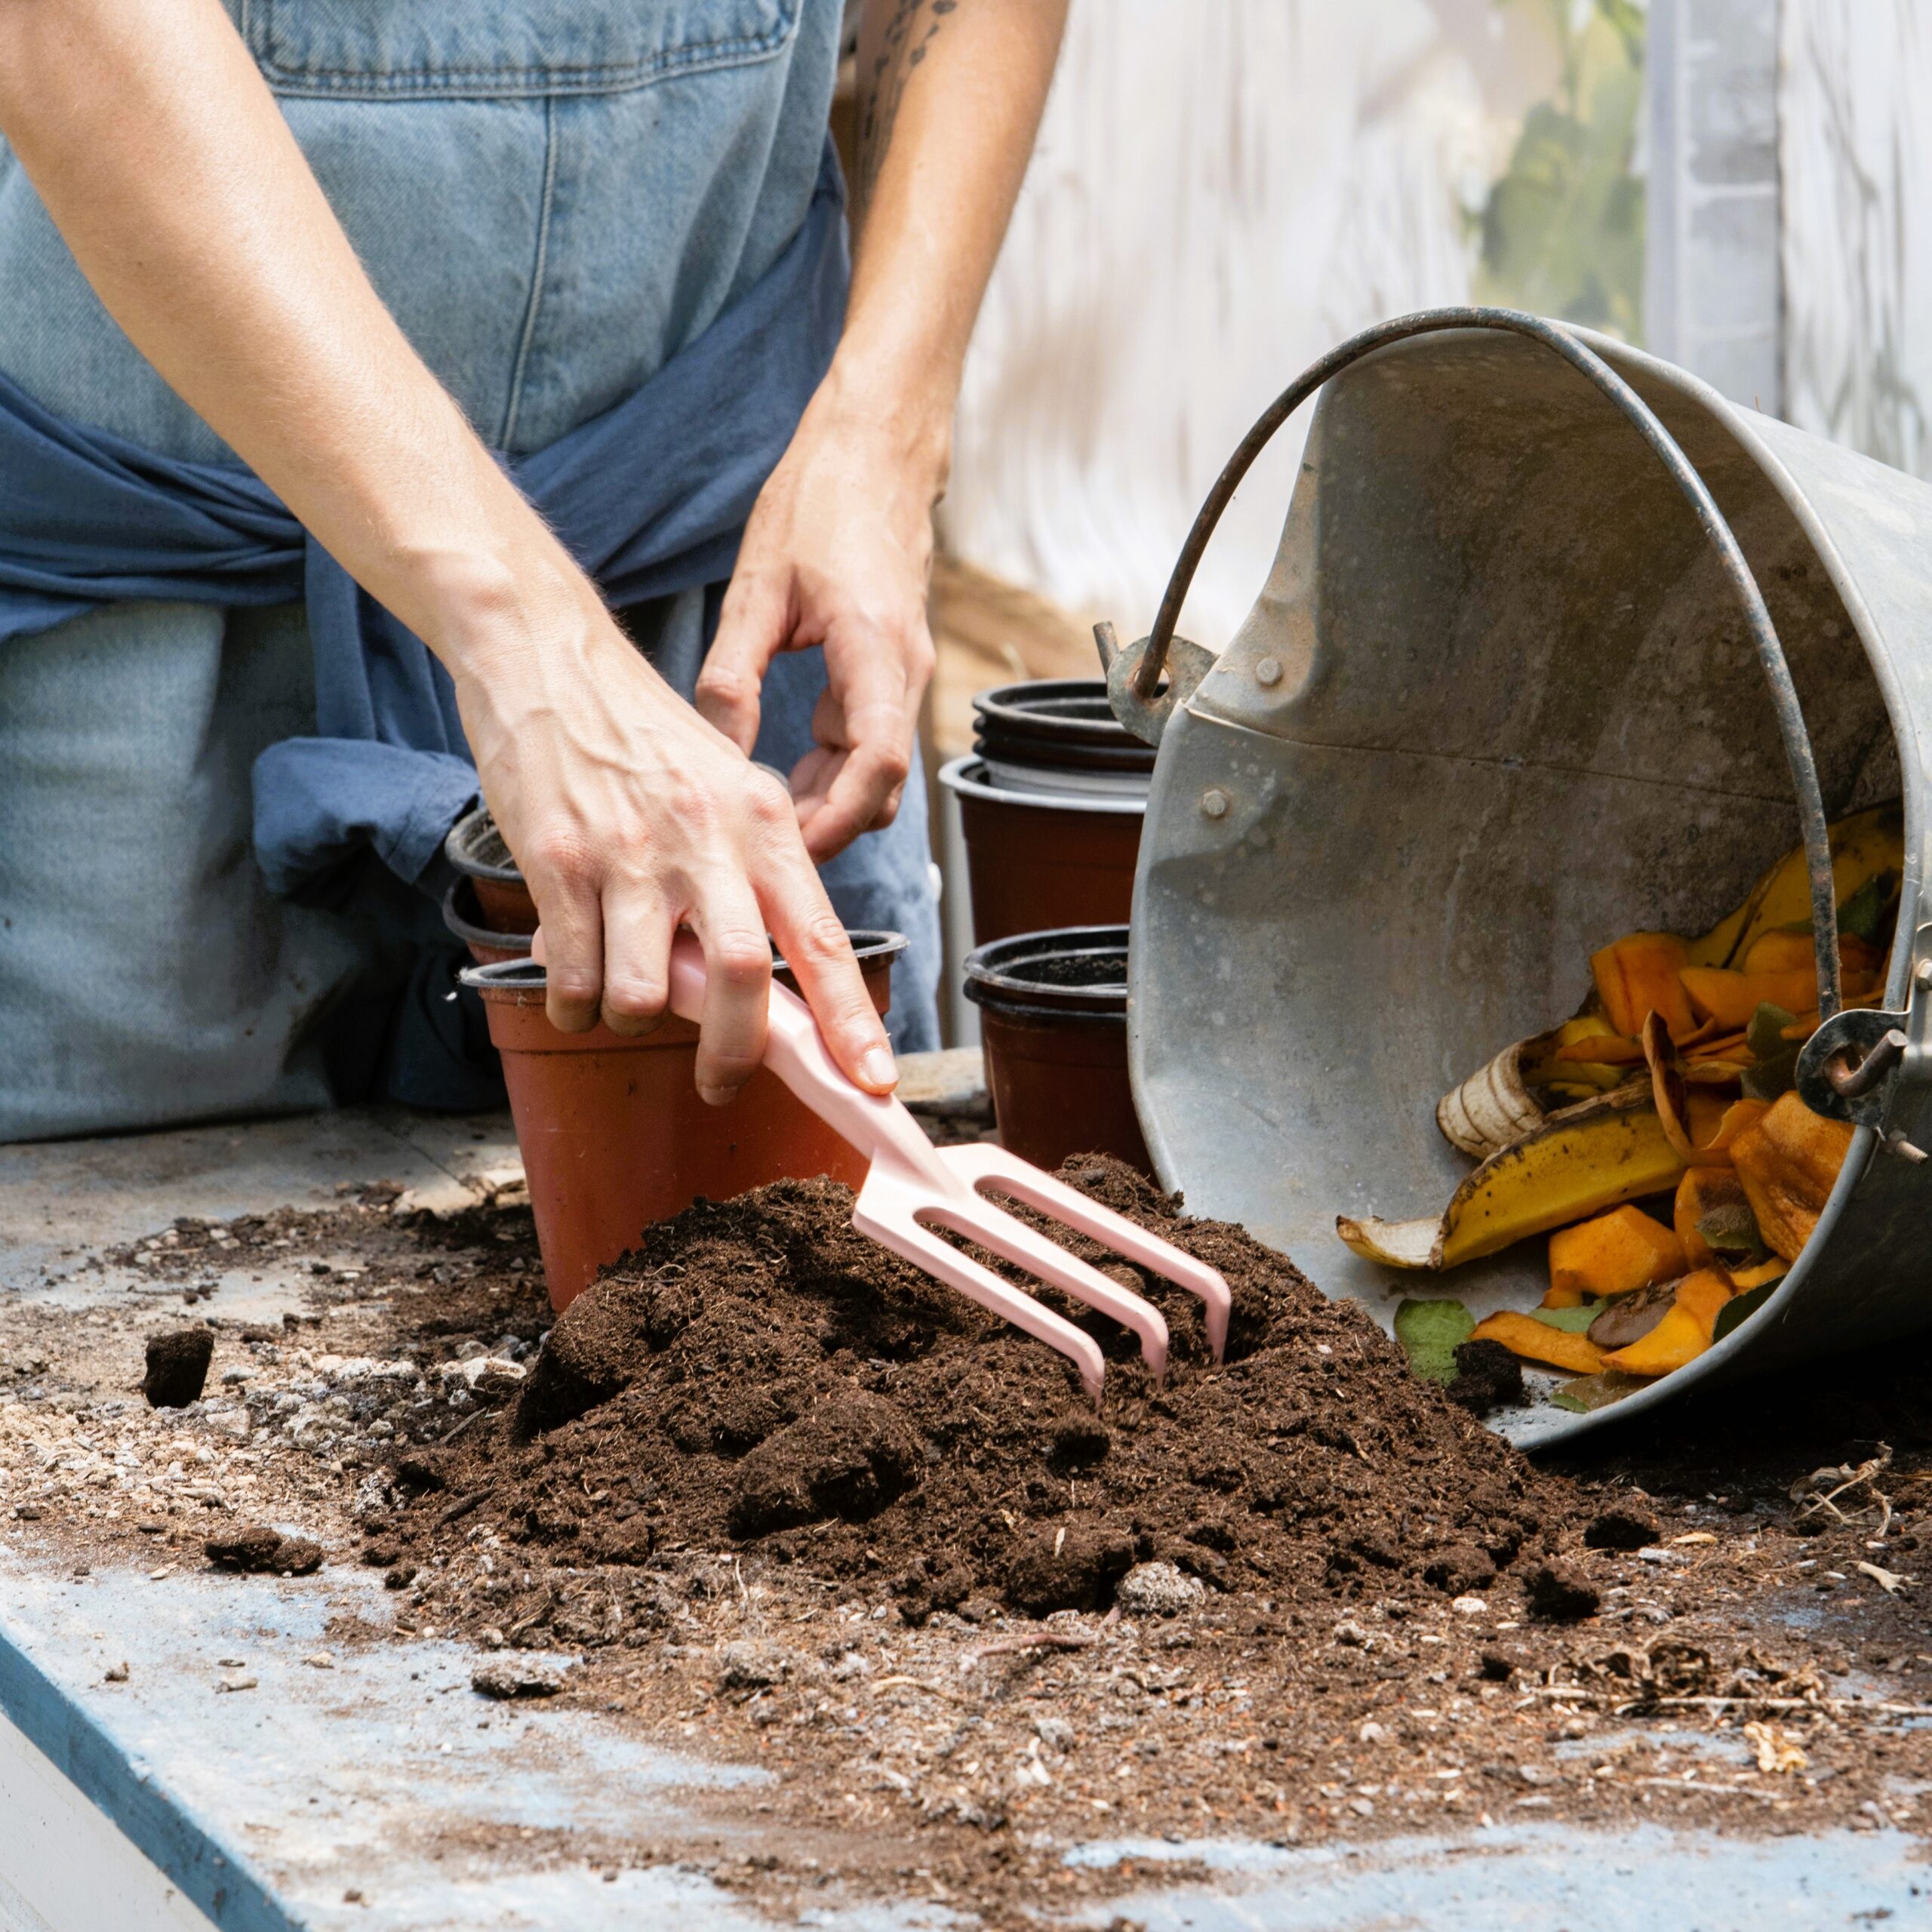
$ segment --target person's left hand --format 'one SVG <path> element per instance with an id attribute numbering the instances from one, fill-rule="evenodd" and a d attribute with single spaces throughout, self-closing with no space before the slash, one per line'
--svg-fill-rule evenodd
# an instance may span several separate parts
<path id="1" fill-rule="evenodd" d="M 884 424 L 853 414 L 822 389 L 755 506 L 695 696 L 700 712 L 749 755 L 758 734 L 762 677 L 778 653 L 823 645 L 829 683 L 812 718 L 814 746 L 793 768 L 789 786 L 809 854 L 822 863 L 862 833 L 891 823 L 911 768 L 918 712 L 935 661 L 924 610 L 932 547 L 931 509 L 937 494 L 936 466 L 908 453 L 908 441 Z"/>

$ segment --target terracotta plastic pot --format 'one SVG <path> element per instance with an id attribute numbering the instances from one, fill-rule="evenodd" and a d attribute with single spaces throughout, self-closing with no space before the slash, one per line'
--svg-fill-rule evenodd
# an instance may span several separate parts
<path id="1" fill-rule="evenodd" d="M 481 965 L 528 958 L 531 950 L 531 934 L 525 931 L 494 931 L 486 924 L 478 899 L 475 879 L 461 876 L 447 890 L 443 900 L 443 918 L 447 929 L 466 944 L 474 961 Z"/>
<path id="2" fill-rule="evenodd" d="M 487 807 L 480 807 L 459 820 L 446 837 L 444 851 L 457 872 L 472 882 L 483 928 L 499 934 L 528 935 L 536 931 L 539 922 L 535 903 Z"/>
<path id="3" fill-rule="evenodd" d="M 1073 1153 L 1109 1152 L 1149 1174 L 1152 1169 L 1135 1109 L 1128 1071 L 1126 1031 L 1128 928 L 1122 924 L 1038 931 L 1009 937 L 977 948 L 964 961 L 965 993 L 980 1007 L 989 1084 L 1002 1143 L 1023 1158 L 1051 1171 Z"/>
<path id="4" fill-rule="evenodd" d="M 1122 924 L 1130 918 L 1145 798 L 1013 790 L 992 783 L 983 761 L 971 757 L 955 760 L 941 770 L 940 781 L 958 800 L 966 851 L 974 940 L 979 945 L 1073 921 L 1082 924 Z"/>
<path id="5" fill-rule="evenodd" d="M 642 1038 L 621 1037 L 601 1025 L 581 1035 L 561 1033 L 545 1015 L 546 977 L 542 967 L 521 960 L 471 968 L 462 977 L 485 1000 L 492 1041 L 500 1054 L 552 1304 L 560 1311 L 605 1268 L 636 1244 L 646 1226 L 679 1212 L 700 1195 L 721 1200 L 777 1180 L 825 1176 L 857 1186 L 866 1174 L 866 1161 L 797 1100 L 773 1075 L 761 1069 L 728 1107 L 709 1106 L 694 1090 L 697 1026 L 672 1017 Z M 882 1014 L 889 1006 L 891 963 L 907 943 L 898 933 L 855 931 L 850 934 L 875 1004 Z"/>

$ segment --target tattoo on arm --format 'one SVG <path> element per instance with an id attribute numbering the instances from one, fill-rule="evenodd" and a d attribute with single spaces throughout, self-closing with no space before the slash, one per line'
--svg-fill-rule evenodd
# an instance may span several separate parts
<path id="1" fill-rule="evenodd" d="M 861 212 L 868 202 L 890 142 L 905 88 L 960 0 L 870 0 L 885 17 L 875 39 L 869 20 L 861 37 L 856 204 Z"/>

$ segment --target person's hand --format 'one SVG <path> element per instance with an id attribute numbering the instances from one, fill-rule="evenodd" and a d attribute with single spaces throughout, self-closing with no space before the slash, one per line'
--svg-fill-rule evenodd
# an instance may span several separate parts
<path id="1" fill-rule="evenodd" d="M 934 663 L 925 612 L 935 484 L 931 465 L 915 458 L 885 425 L 851 415 L 822 390 L 755 504 L 695 694 L 700 712 L 749 755 L 758 732 L 761 681 L 776 654 L 818 645 L 824 648 L 829 685 L 813 715 L 814 746 L 791 773 L 792 798 L 808 852 L 821 862 L 896 816 L 910 768 L 919 709 Z"/>
<path id="2" fill-rule="evenodd" d="M 457 679 L 458 702 L 488 803 L 532 891 L 542 923 L 550 1020 L 565 1032 L 583 1032 L 601 1020 L 621 1035 L 648 1032 L 665 1014 L 670 943 L 679 924 L 689 925 L 703 946 L 708 974 L 696 1081 L 707 1101 L 728 1101 L 758 1068 L 764 1053 L 771 964 L 768 929 L 792 967 L 835 1060 L 868 1091 L 888 1092 L 897 1078 L 889 1047 L 844 933 L 808 855 L 786 789 L 681 702 L 622 635 L 586 583 L 565 580 L 536 620 L 525 586 L 512 613 L 497 613 L 488 642 L 469 641 Z"/>

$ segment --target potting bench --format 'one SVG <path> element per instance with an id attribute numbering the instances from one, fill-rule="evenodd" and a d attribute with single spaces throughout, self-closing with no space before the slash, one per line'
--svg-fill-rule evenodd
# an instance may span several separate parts
<path id="1" fill-rule="evenodd" d="M 328 1618 L 345 1604 L 386 1622 L 378 1579 L 345 1566 L 289 1581 L 100 1564 L 77 1575 L 30 1521 L 0 1521 L 0 1928 L 44 1932 L 291 1932 L 291 1927 L 517 1932 L 677 1924 L 731 1932 L 762 1922 L 704 1872 L 721 1840 L 685 1795 L 705 1783 L 761 1778 L 764 1772 L 676 1758 L 641 1744 L 599 1713 L 485 1705 L 469 1687 L 474 1656 L 455 1642 L 395 1640 L 314 1665 Z M 1235 1841 L 1080 1844 L 1069 1859 L 1186 1859 L 1209 1876 L 1091 1909 L 1096 1924 L 1122 1913 L 1157 1931 L 1417 1926 L 1436 1931 L 1655 1927 L 1667 1884 L 1669 1923 L 1715 1931 L 1922 1921 L 1932 1890 L 1911 1839 L 1891 1830 L 1763 1840 L 1657 1825 L 1620 1835 L 1543 1824 L 1522 1810 L 1463 1835 L 1293 1850 Z M 125 1301 L 131 1282 L 100 1255 L 188 1214 L 214 1217 L 333 1203 L 340 1181 L 389 1180 L 451 1206 L 474 1198 L 515 1160 L 506 1122 L 346 1115 L 0 1151 L 0 1289 L 72 1309 Z M 202 1312 L 269 1321 L 299 1306 L 303 1277 L 257 1257 L 219 1284 Z M 853 1930 L 960 1921 L 960 1906 L 830 1898 L 812 1918 Z M 612 1861 L 645 1840 L 678 1860 L 641 1869 Z M 252 1687 L 225 1694 L 223 1658 L 244 1660 Z"/>

